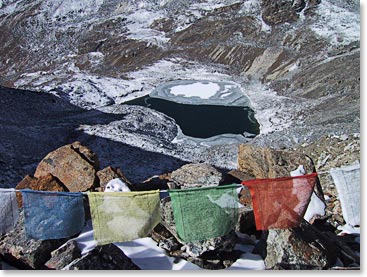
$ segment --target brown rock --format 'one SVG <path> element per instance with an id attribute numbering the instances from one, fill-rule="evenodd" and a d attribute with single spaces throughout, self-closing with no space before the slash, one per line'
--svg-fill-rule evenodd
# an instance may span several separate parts
<path id="1" fill-rule="evenodd" d="M 253 208 L 252 203 L 252 199 L 249 188 L 245 186 L 243 186 L 241 191 L 240 194 L 239 202 L 247 208 L 252 210 Z"/>
<path id="2" fill-rule="evenodd" d="M 48 154 L 39 164 L 34 175 L 36 177 L 44 176 L 50 173 L 58 178 L 71 192 L 84 191 L 91 189 L 99 183 L 95 173 L 98 171 L 99 162 L 96 156 L 91 150 L 77 142 L 75 143 L 63 146 Z"/>
<path id="3" fill-rule="evenodd" d="M 295 151 L 276 150 L 276 149 L 258 147 L 250 145 L 241 144 L 239 147 L 238 164 L 238 169 L 246 174 L 254 176 L 256 179 L 269 178 L 274 178 L 290 176 L 290 171 L 296 170 L 299 165 L 303 165 L 306 173 L 312 173 L 315 169 L 312 159 L 302 153 Z"/>
<path id="4" fill-rule="evenodd" d="M 54 191 L 61 192 L 68 191 L 67 187 L 57 178 L 51 174 L 49 173 L 47 174 L 38 178 L 27 175 L 26 175 L 22 181 L 20 181 L 16 187 L 16 189 L 22 190 L 23 189 L 27 189 L 43 191 Z M 17 192 L 17 200 L 19 208 L 23 207 L 22 206 L 22 197 L 20 192 Z"/>
<path id="5" fill-rule="evenodd" d="M 131 187 L 132 183 L 128 180 L 124 174 L 119 168 L 116 168 L 109 166 L 101 170 L 96 173 L 99 179 L 99 181 L 100 187 L 104 188 L 104 187 L 107 183 L 113 179 L 118 178 L 119 178 L 123 181 L 128 184 L 129 187 Z"/>

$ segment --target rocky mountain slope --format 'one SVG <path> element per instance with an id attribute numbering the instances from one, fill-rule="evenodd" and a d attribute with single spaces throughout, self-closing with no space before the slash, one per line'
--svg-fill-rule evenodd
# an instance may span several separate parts
<path id="1" fill-rule="evenodd" d="M 13 186 L 26 174 L 32 171 L 45 154 L 64 144 L 79 140 L 103 155 L 100 162 L 121 167 L 129 177 L 138 181 L 153 175 L 169 171 L 186 162 L 206 161 L 216 166 L 229 169 L 237 167 L 237 144 L 211 146 L 181 144 L 174 141 L 178 127 L 172 119 L 154 111 L 121 105 L 124 101 L 148 94 L 160 83 L 180 79 L 222 80 L 238 83 L 244 94 L 249 98 L 260 126 L 260 135 L 250 142 L 257 145 L 278 148 L 289 148 L 316 141 L 325 136 L 358 134 L 360 130 L 360 25 L 359 2 L 350 0 L 329 1 L 325 0 L 221 0 L 158 0 L 144 1 L 90 0 L 81 2 L 54 0 L 19 1 L 1 0 L 0 5 L 0 39 L 4 42 L 0 46 L 0 86 L 40 92 L 35 94 L 1 89 L 1 161 L 1 186 Z M 137 172 L 145 165 L 145 172 Z"/>

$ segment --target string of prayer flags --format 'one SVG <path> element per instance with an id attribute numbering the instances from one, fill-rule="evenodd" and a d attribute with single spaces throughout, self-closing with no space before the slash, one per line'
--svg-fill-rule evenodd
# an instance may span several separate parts
<path id="1" fill-rule="evenodd" d="M 341 204 L 343 216 L 347 224 L 354 226 L 360 226 L 360 200 L 361 196 L 360 185 L 360 166 L 359 162 L 352 165 L 339 168 L 331 168 L 330 172 L 337 189 Z"/>
<path id="2" fill-rule="evenodd" d="M 256 226 L 256 230 L 280 229 L 293 228 L 299 225 L 304 215 L 310 200 L 310 198 L 317 180 L 317 173 L 311 173 L 313 174 L 291 177 L 286 177 L 271 179 L 256 179 L 242 182 L 243 185 L 249 188 L 251 194 Z"/>
<path id="3" fill-rule="evenodd" d="M 117 192 L 106 192 L 102 193 L 94 192 L 89 192 L 88 195 L 90 206 L 93 229 L 94 229 L 94 237 L 98 245 L 102 245 L 115 242 L 121 242 L 130 241 L 138 238 L 147 237 L 152 230 L 160 221 L 160 213 L 159 208 L 160 204 L 159 189 L 152 191 Z"/>
<path id="4" fill-rule="evenodd" d="M 57 239 L 70 237 L 80 232 L 84 226 L 85 216 L 82 193 L 41 191 L 29 190 L 23 190 L 22 193 L 25 221 L 25 229 L 27 237 L 40 240 Z"/>
<path id="5" fill-rule="evenodd" d="M 227 185 L 223 186 L 218 186 L 194 188 L 169 190 L 169 194 L 171 198 L 177 234 L 182 241 L 186 242 L 202 240 L 223 236 L 230 232 L 234 227 L 238 220 L 238 213 L 239 201 L 236 189 L 237 185 Z"/>
<path id="6" fill-rule="evenodd" d="M 19 212 L 17 203 L 16 198 L 16 194 L 14 189 L 0 189 L 0 234 L 2 234 L 8 232 L 13 229 L 17 221 L 19 216 Z"/>

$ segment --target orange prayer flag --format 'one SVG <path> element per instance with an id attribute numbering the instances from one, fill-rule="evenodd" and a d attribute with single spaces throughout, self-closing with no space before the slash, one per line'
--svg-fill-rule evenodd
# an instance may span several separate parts
<path id="1" fill-rule="evenodd" d="M 258 179 L 241 182 L 243 185 L 249 188 L 251 194 L 255 219 L 256 227 L 257 230 L 280 229 L 292 228 L 298 226 L 302 220 L 308 206 L 312 192 L 317 180 L 317 173 L 314 173 L 306 175 L 293 177 L 286 177 L 270 179 Z"/>

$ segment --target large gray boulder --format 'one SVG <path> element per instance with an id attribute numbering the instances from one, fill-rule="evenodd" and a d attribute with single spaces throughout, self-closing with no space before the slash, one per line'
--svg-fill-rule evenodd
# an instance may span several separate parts
<path id="1" fill-rule="evenodd" d="M 184 165 L 180 168 L 172 172 L 170 178 L 172 182 L 173 187 L 182 189 L 196 187 L 215 186 L 219 184 L 223 177 L 222 173 L 215 169 L 212 165 L 204 163 L 195 163 L 193 164 L 188 164 Z"/>
<path id="2" fill-rule="evenodd" d="M 332 247 L 332 244 L 327 244 L 327 241 L 322 241 L 311 232 L 304 232 L 299 229 L 275 230 L 269 230 L 267 241 L 267 255 L 265 259 L 265 265 L 267 269 L 291 269 L 295 270 L 306 269 L 324 269 L 331 266 L 336 260 L 335 251 L 335 247 Z"/>

